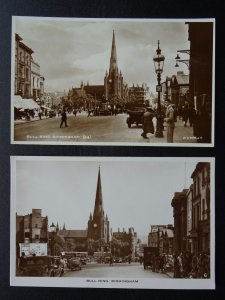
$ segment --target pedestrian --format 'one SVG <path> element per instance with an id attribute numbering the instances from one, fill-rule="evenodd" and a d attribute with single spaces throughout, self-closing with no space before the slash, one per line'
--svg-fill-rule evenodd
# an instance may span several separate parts
<path id="1" fill-rule="evenodd" d="M 193 125 L 196 119 L 196 111 L 193 105 L 191 105 L 189 111 L 189 119 L 190 127 L 193 127 Z"/>
<path id="2" fill-rule="evenodd" d="M 64 109 L 61 115 L 61 120 L 60 129 L 62 126 L 64 122 L 66 128 L 67 126 L 68 128 L 67 121 L 67 115 L 65 110 Z"/>
<path id="3" fill-rule="evenodd" d="M 40 121 L 41 119 L 42 114 L 40 110 L 38 114 Z"/>
<path id="4" fill-rule="evenodd" d="M 201 106 L 196 115 L 196 119 L 194 123 L 194 134 L 199 142 L 202 143 L 210 143 L 211 139 L 211 118 L 205 107 L 206 106 Z"/>
<path id="5" fill-rule="evenodd" d="M 111 267 L 113 264 L 113 257 L 114 256 L 110 255 L 109 264 Z"/>
<path id="6" fill-rule="evenodd" d="M 30 114 L 28 110 L 26 113 L 26 117 L 27 121 L 30 121 Z"/>
<path id="7" fill-rule="evenodd" d="M 76 118 L 77 113 L 77 109 L 74 108 L 73 113 Z"/>
<path id="8" fill-rule="evenodd" d="M 185 128 L 187 125 L 187 120 L 188 122 L 188 119 L 190 124 L 189 114 L 190 110 L 189 112 L 189 106 L 188 101 L 185 101 L 185 103 L 183 107 L 182 108 L 182 113 L 184 125 Z"/>
<path id="9" fill-rule="evenodd" d="M 143 116 L 143 131 L 141 135 L 141 136 L 146 139 L 149 137 L 147 137 L 147 133 L 151 133 L 154 134 L 154 126 L 152 120 L 155 115 L 154 112 L 151 107 L 147 107 L 146 110 L 146 111 Z"/>
<path id="10" fill-rule="evenodd" d="M 171 104 L 170 98 L 165 100 L 166 111 L 164 121 L 166 122 L 167 130 L 167 142 L 169 143 L 173 143 L 173 137 L 175 124 L 174 115 L 174 110 Z"/>
<path id="11" fill-rule="evenodd" d="M 173 257 L 174 265 L 174 278 L 181 278 L 180 269 L 179 261 L 178 259 L 178 255 L 176 252 Z"/>
<path id="12" fill-rule="evenodd" d="M 87 117 L 91 117 L 91 115 L 92 111 L 89 107 L 87 113 L 88 111 L 88 113 Z"/>

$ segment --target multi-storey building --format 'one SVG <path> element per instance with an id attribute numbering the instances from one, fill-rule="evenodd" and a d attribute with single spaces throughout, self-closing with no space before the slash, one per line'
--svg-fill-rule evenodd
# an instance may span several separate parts
<path id="1" fill-rule="evenodd" d="M 189 101 L 189 75 L 184 74 L 183 71 L 178 71 L 176 75 L 172 75 L 171 77 L 167 76 L 165 81 L 163 82 L 162 83 L 162 91 L 161 96 L 163 101 L 168 97 L 175 106 L 176 107 L 185 105 L 184 104 L 185 100 Z"/>
<path id="2" fill-rule="evenodd" d="M 17 34 L 15 34 L 15 75 L 14 90 L 14 94 L 20 95 L 24 98 L 31 98 L 32 94 L 31 85 L 31 63 L 33 50 L 27 46 L 22 42 L 23 39 Z"/>
<path id="3" fill-rule="evenodd" d="M 208 251 L 210 248 L 210 164 L 201 162 L 197 164 L 195 169 L 191 177 L 193 180 L 193 189 L 192 212 L 192 229 L 190 235 L 193 247 L 194 252 L 204 251 Z"/>
<path id="4" fill-rule="evenodd" d="M 207 251 L 210 249 L 210 163 L 203 162 L 196 164 L 196 167 L 191 176 L 193 182 L 189 189 L 185 189 L 181 192 L 175 192 L 171 204 L 173 208 L 174 224 L 174 250 L 179 252 L 182 251 L 190 251 L 191 253 L 195 253 Z"/>
<path id="5" fill-rule="evenodd" d="M 139 86 L 138 84 L 136 85 L 133 84 L 133 86 L 129 88 L 128 95 L 129 93 L 129 98 L 131 101 L 134 100 L 142 102 L 144 104 L 148 101 L 150 100 L 150 92 L 149 88 L 146 83 L 143 83 L 143 84 Z"/>
<path id="6" fill-rule="evenodd" d="M 173 252 L 173 245 L 174 233 L 174 229 L 172 225 L 170 224 L 166 225 L 151 225 L 151 230 L 148 236 L 148 247 L 155 248 L 157 253 L 161 255 L 161 254 L 165 253 L 168 254 L 172 254 Z"/>
<path id="7" fill-rule="evenodd" d="M 35 100 L 40 97 L 40 65 L 33 60 L 33 58 L 31 58 L 31 84 L 32 98 Z"/>
<path id="8" fill-rule="evenodd" d="M 184 188 L 182 192 L 175 192 L 171 204 L 173 208 L 174 226 L 174 248 L 175 252 L 186 251 L 187 245 L 186 247 L 187 241 L 187 194 L 188 190 Z"/>
<path id="9" fill-rule="evenodd" d="M 42 99 L 44 92 L 44 82 L 45 78 L 40 74 L 40 65 L 34 61 L 32 55 L 35 52 L 21 41 L 24 40 L 17 34 L 15 34 L 15 69 L 14 90 L 14 94 L 22 96 L 24 98 Z"/>
<path id="10" fill-rule="evenodd" d="M 197 110 L 197 119 L 194 126 L 194 135 L 201 138 L 198 141 L 202 143 L 210 143 L 212 139 L 211 137 L 212 121 L 212 101 L 214 101 L 213 96 L 213 36 L 214 26 L 213 22 L 205 22 L 201 23 L 197 22 L 187 22 L 188 26 L 189 39 L 190 43 L 190 97 L 193 103 Z"/>
<path id="11" fill-rule="evenodd" d="M 112 253 L 115 255 L 119 256 L 123 254 L 130 255 L 133 257 L 137 256 L 137 253 L 139 253 L 139 248 L 137 234 L 134 230 L 134 228 L 130 227 L 132 228 L 128 228 L 128 233 L 124 228 L 121 232 L 119 228 L 118 227 L 118 231 L 112 233 L 112 245 L 116 246 L 114 244 L 115 240 L 118 242 L 124 243 L 124 248 L 127 248 L 125 249 L 121 249 L 124 251 L 121 251 L 122 253 L 118 250 L 119 248 L 115 247 L 114 249 L 111 249 Z"/>
<path id="12" fill-rule="evenodd" d="M 18 215 L 16 215 L 16 244 L 17 258 L 19 255 L 19 244 L 30 244 L 34 243 L 38 244 L 43 243 L 48 243 L 48 217 L 43 217 L 42 214 L 42 210 L 40 209 L 32 209 L 32 213 L 24 216 Z"/>

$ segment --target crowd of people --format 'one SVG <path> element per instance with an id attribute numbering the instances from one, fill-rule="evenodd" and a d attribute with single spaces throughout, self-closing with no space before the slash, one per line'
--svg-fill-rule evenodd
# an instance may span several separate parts
<path id="1" fill-rule="evenodd" d="M 174 278 L 200 278 L 205 279 L 210 277 L 210 254 L 207 252 L 200 252 L 197 254 L 192 254 L 189 252 L 180 252 L 182 253 L 178 253 L 174 254 Z"/>
<path id="2" fill-rule="evenodd" d="M 152 272 L 163 273 L 172 273 L 174 278 L 196 278 L 203 279 L 210 278 L 210 257 L 209 253 L 201 252 L 197 254 L 193 254 L 187 251 L 188 252 L 182 252 L 171 255 L 165 254 L 166 253 L 160 254 L 152 254 L 151 259 L 151 264 L 150 262 Z M 142 263 L 142 260 L 139 261 Z"/>
<path id="3" fill-rule="evenodd" d="M 163 106 L 161 107 L 160 111 L 151 107 L 147 107 L 145 112 L 143 116 L 143 130 L 142 134 L 141 134 L 143 138 L 148 138 L 147 135 L 149 133 L 154 134 L 153 118 L 155 117 L 158 123 L 157 126 L 156 131 L 159 130 L 163 131 L 166 127 L 167 135 L 167 143 L 173 143 L 173 139 L 175 127 L 177 120 L 182 120 L 184 127 L 188 126 L 193 127 L 193 136 L 197 138 L 198 142 L 210 143 L 211 139 L 211 121 L 209 113 L 207 111 L 205 106 L 201 106 L 197 111 L 194 106 L 187 101 L 185 101 L 183 106 L 181 105 L 177 107 L 173 104 L 172 104 L 170 99 L 166 99 Z"/>

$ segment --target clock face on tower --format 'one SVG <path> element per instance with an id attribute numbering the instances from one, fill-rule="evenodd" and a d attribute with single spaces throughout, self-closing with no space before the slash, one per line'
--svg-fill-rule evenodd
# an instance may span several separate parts
<path id="1" fill-rule="evenodd" d="M 97 226 L 96 222 L 95 224 L 94 222 L 93 227 L 96 228 Z"/>

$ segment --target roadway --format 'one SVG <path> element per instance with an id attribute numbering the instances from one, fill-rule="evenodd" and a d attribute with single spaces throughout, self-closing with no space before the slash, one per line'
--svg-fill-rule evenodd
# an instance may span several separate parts
<path id="1" fill-rule="evenodd" d="M 14 130 L 14 141 L 19 142 L 19 141 L 32 142 L 40 142 L 61 143 L 66 142 L 85 143 L 87 142 L 92 143 L 97 143 L 101 142 L 105 143 L 140 143 L 144 144 L 149 143 L 166 143 L 166 132 L 164 131 L 164 138 L 156 138 L 153 134 L 148 134 L 149 139 L 143 139 L 141 136 L 142 130 L 141 126 L 132 125 L 129 129 L 126 123 L 127 114 L 120 114 L 116 116 L 97 116 L 87 117 L 87 114 L 83 112 L 76 117 L 72 115 L 68 115 L 68 127 L 60 127 L 61 118 L 59 117 L 48 118 L 40 120 L 36 119 L 26 122 L 15 121 Z M 174 143 L 192 143 L 197 141 L 192 134 L 193 130 L 192 127 L 184 127 L 181 120 L 177 121 L 174 136 Z"/>
<path id="2" fill-rule="evenodd" d="M 73 271 L 69 270 L 66 270 L 64 275 L 63 276 L 63 277 L 67 277 L 98 278 L 126 278 L 124 279 L 131 278 L 149 278 L 153 278 L 157 279 L 162 278 L 169 278 L 171 277 L 167 275 L 169 274 L 157 273 L 153 272 L 149 269 L 145 270 L 143 266 L 139 263 L 130 263 L 132 264 L 124 263 L 115 263 L 111 266 L 107 264 L 88 263 L 88 264 L 83 266 L 81 270 L 77 270 Z"/>

